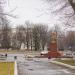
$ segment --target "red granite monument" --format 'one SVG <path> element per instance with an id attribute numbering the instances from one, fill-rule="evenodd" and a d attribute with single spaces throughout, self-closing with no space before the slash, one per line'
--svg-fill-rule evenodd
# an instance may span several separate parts
<path id="1" fill-rule="evenodd" d="M 57 32 L 52 32 L 51 35 L 51 40 L 49 46 L 48 58 L 56 58 L 61 57 L 61 54 L 58 49 L 57 42 Z"/>

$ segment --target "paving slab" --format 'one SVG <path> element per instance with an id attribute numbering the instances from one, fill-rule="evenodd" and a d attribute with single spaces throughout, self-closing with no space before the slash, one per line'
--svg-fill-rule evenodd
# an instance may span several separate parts
<path id="1" fill-rule="evenodd" d="M 19 74 L 20 75 L 75 75 L 75 74 L 74 70 L 71 70 L 67 68 L 53 64 L 49 62 L 51 60 L 49 60 L 45 58 L 46 59 L 42 58 L 34 58 L 30 60 L 29 59 L 25 59 L 25 61 L 23 62 L 18 62 L 18 68 L 19 72 L 18 70 Z"/>

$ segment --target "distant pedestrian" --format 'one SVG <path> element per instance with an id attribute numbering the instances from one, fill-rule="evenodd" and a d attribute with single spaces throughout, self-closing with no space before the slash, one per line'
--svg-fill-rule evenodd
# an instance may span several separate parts
<path id="1" fill-rule="evenodd" d="M 15 61 L 17 58 L 17 56 L 14 56 Z"/>
<path id="2" fill-rule="evenodd" d="M 51 59 L 51 57 L 48 57 L 48 59 Z"/>
<path id="3" fill-rule="evenodd" d="M 5 55 L 7 58 L 7 53 Z"/>

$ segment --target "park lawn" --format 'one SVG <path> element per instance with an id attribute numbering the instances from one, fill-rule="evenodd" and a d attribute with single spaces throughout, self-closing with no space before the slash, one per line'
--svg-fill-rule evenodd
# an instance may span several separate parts
<path id="1" fill-rule="evenodd" d="M 14 75 L 14 62 L 0 62 L 0 75 Z"/>
<path id="2" fill-rule="evenodd" d="M 70 65 L 75 66 L 75 60 L 71 59 L 72 60 L 57 60 L 57 61 Z"/>

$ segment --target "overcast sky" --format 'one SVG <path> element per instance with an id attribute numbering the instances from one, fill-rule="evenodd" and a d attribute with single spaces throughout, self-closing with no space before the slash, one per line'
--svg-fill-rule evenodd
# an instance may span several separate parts
<path id="1" fill-rule="evenodd" d="M 65 18 L 65 14 L 68 14 L 73 13 L 73 10 L 69 3 L 68 4 L 67 0 L 51 0 L 48 2 L 45 1 L 47 0 L 7 0 L 9 1 L 7 5 L 5 7 L 5 12 L 9 12 L 13 10 L 14 10 L 14 11 L 10 13 L 17 16 L 17 18 L 16 19 L 9 17 L 9 19 L 10 19 L 13 26 L 15 26 L 19 24 L 23 24 L 26 22 L 24 21 L 29 21 L 33 23 L 44 23 L 49 25 L 50 26 L 54 25 L 55 24 L 62 24 L 60 23 L 65 22 L 65 19 L 63 20 L 60 19 L 63 18 L 61 19 Z M 66 7 L 60 11 L 59 12 L 60 8 L 62 8 L 66 3 L 67 7 Z"/>

